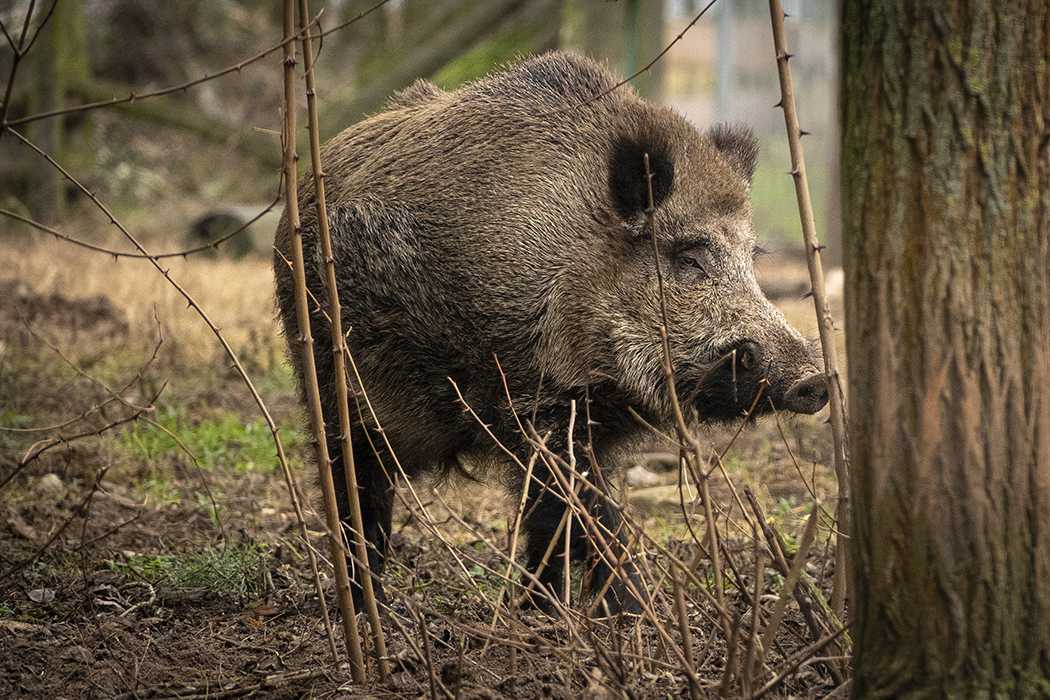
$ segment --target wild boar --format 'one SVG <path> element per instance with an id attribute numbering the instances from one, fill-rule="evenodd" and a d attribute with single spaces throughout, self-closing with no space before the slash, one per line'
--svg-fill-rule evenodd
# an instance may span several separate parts
<path id="1" fill-rule="evenodd" d="M 598 466 L 611 471 L 652 431 L 643 424 L 674 426 L 670 394 L 662 367 L 660 269 L 676 391 L 688 418 L 694 422 L 739 420 L 751 406 L 813 414 L 827 403 L 826 386 L 803 338 L 764 296 L 754 277 L 755 238 L 749 192 L 757 155 L 756 139 L 749 129 L 722 125 L 700 132 L 672 110 L 651 105 L 636 96 L 599 64 L 578 55 L 548 52 L 448 93 L 423 80 L 393 97 L 386 110 L 338 134 L 322 151 L 333 254 L 348 346 L 362 381 L 349 380 L 352 392 L 366 392 L 371 406 L 354 425 L 352 443 L 372 572 L 382 572 L 390 533 L 396 458 L 407 477 L 447 473 L 468 464 L 475 478 L 485 478 L 485 466 L 500 466 L 493 476 L 518 494 L 525 487 L 523 470 L 494 443 L 493 437 L 527 463 L 531 446 L 520 426 L 531 425 L 555 454 L 565 455 L 573 439 L 581 456 L 588 445 Z M 314 348 L 341 517 L 349 520 L 341 456 L 333 363 L 312 179 L 304 178 L 299 187 L 308 288 L 315 300 L 311 314 Z M 527 492 L 527 566 L 535 572 L 564 513 L 565 503 L 543 490 L 551 475 L 541 459 Z M 275 268 L 279 313 L 301 383 L 302 374 L 291 270 L 292 232 L 285 218 L 276 235 Z M 613 571 L 604 559 L 589 554 L 585 523 L 572 521 L 571 560 L 592 562 L 591 591 L 600 590 Z M 620 513 L 590 489 L 581 493 L 614 544 L 620 537 Z M 617 577 L 604 596 L 611 609 L 639 609 L 634 590 Z M 559 544 L 540 580 L 548 585 L 558 580 L 564 544 Z M 568 435 L 570 404 L 575 399 L 579 418 L 574 436 Z"/>

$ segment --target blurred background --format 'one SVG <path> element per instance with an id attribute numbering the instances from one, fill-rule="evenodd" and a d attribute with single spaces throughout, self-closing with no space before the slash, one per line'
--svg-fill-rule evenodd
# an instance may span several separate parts
<path id="1" fill-rule="evenodd" d="M 31 50 L 19 61 L 6 112 L 9 124 L 57 160 L 157 251 L 174 251 L 230 231 L 264 209 L 276 197 L 280 167 L 281 53 L 277 51 L 228 74 L 169 94 L 46 119 L 20 121 L 55 109 L 139 95 L 205 78 L 274 47 L 281 40 L 280 3 L 249 0 L 62 0 L 54 4 L 1 0 L 0 20 L 16 45 L 26 12 L 33 6 L 33 27 L 48 19 Z M 605 61 L 625 76 L 641 70 L 684 30 L 707 3 L 696 0 L 391 0 L 355 23 L 325 36 L 316 47 L 321 128 L 325 139 L 381 108 L 391 93 L 424 76 L 447 90 L 489 72 L 519 56 L 557 48 L 575 49 Z M 762 0 L 719 0 L 651 70 L 632 82 L 636 90 L 649 99 L 676 108 L 701 129 L 720 120 L 747 123 L 759 133 L 762 149 L 753 192 L 760 244 L 776 251 L 800 248 L 800 233 L 782 115 L 767 3 Z M 819 234 L 830 243 L 825 262 L 839 261 L 837 176 L 835 4 L 813 0 L 784 0 L 800 124 L 813 135 L 804 142 Z M 48 224 L 84 221 L 82 212 L 92 209 L 72 184 L 37 154 L 11 135 L 0 139 L 0 208 Z M 374 7 L 373 0 L 315 0 L 309 4 L 323 30 L 333 30 Z M 275 221 L 270 217 L 223 248 L 229 254 L 268 253 Z M 16 246 L 31 239 L 28 226 L 0 217 L 0 235 Z M 118 240 L 104 216 L 94 225 L 82 225 L 77 232 L 91 241 Z M 0 50 L 0 76 L 8 77 L 16 60 L 10 43 Z M 305 155 L 305 121 L 300 121 L 300 154 Z"/>

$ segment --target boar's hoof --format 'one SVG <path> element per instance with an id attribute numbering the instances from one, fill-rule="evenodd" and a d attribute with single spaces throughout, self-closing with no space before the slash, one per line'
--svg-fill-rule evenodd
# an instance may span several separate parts
<path id="1" fill-rule="evenodd" d="M 820 373 L 814 373 L 794 383 L 789 389 L 785 397 L 785 406 L 788 410 L 802 414 L 813 414 L 823 408 L 828 402 L 828 393 L 825 375 Z"/>

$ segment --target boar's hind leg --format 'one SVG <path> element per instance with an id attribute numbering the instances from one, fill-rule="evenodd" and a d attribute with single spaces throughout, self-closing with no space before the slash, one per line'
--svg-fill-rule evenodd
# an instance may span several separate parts
<path id="1" fill-rule="evenodd" d="M 619 612 L 640 613 L 643 605 L 636 596 L 646 597 L 646 591 L 634 565 L 626 558 L 627 542 L 623 521 L 617 508 L 598 496 L 593 488 L 588 487 L 581 490 L 580 499 L 591 515 L 597 519 L 607 550 L 604 557 L 597 551 L 598 547 L 589 537 L 583 522 L 575 516 L 571 518 L 570 561 L 583 564 L 589 593 L 596 594 L 605 589 L 604 600 L 611 615 Z M 525 512 L 530 514 L 523 524 L 528 538 L 528 569 L 533 572 L 538 569 L 566 509 L 564 502 L 550 494 L 543 494 L 543 485 L 534 481 L 529 488 L 529 497 Z M 562 589 L 565 534 L 563 530 L 539 579 L 547 589 L 548 595 L 557 596 Z M 618 558 L 621 563 L 617 566 L 609 565 Z"/>
<path id="2" fill-rule="evenodd" d="M 368 441 L 363 435 L 353 440 L 354 463 L 364 532 L 368 548 L 368 562 L 372 577 L 372 583 L 377 602 L 381 605 L 386 605 L 386 598 L 379 578 L 384 568 L 391 529 L 393 497 L 394 493 L 387 475 Z M 328 439 L 337 504 L 340 518 L 349 539 L 352 526 L 341 448 L 338 436 L 338 424 L 331 426 Z M 359 578 L 360 574 L 351 557 L 347 557 L 347 566 L 350 573 L 352 593 L 356 611 L 362 611 L 363 595 Z"/>

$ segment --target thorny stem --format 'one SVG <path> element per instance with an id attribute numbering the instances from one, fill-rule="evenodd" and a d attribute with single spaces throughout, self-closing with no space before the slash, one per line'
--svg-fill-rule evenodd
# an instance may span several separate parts
<path id="1" fill-rule="evenodd" d="M 851 584 L 848 540 L 851 522 L 851 496 L 848 468 L 848 450 L 844 401 L 833 335 L 834 324 L 827 298 L 820 253 L 821 247 L 817 238 L 813 210 L 809 194 L 800 129 L 795 104 L 785 36 L 784 13 L 780 0 L 770 0 L 769 4 L 785 122 L 791 157 L 792 169 L 803 232 L 828 388 L 834 453 L 833 457 L 839 493 L 836 518 L 840 535 L 836 549 L 836 564 L 832 595 L 832 608 L 838 618 L 844 620 L 845 601 L 851 597 Z"/>
<path id="2" fill-rule="evenodd" d="M 286 188 L 288 222 L 293 232 L 292 241 L 294 288 L 305 385 L 314 444 L 315 456 L 321 484 L 329 543 L 336 580 L 336 591 L 350 664 L 352 678 L 357 684 L 365 681 L 364 663 L 340 535 L 342 531 L 338 517 L 315 367 L 307 301 L 301 225 L 299 218 L 296 174 L 295 45 L 295 6 L 293 0 L 284 0 L 283 24 L 285 41 L 284 46 L 284 149 L 283 158 Z M 326 624 L 334 660 L 338 659 L 330 625 Z M 318 589 L 319 598 L 323 600 L 323 592 Z"/>
<path id="3" fill-rule="evenodd" d="M 311 167 L 314 181 L 318 228 L 318 236 L 324 263 L 334 361 L 334 376 L 340 378 L 346 377 L 345 358 L 349 352 L 342 332 L 341 313 L 326 207 L 324 177 L 321 160 L 315 74 L 313 68 L 312 42 L 307 23 L 309 13 L 307 0 L 299 0 L 299 14 L 306 86 Z M 340 427 L 341 448 L 353 532 L 352 536 L 357 555 L 358 582 L 362 589 L 364 602 L 375 645 L 374 651 L 381 683 L 389 681 L 389 667 L 383 630 L 380 621 L 368 559 L 351 438 L 351 425 L 346 381 L 335 381 L 335 385 Z"/>

